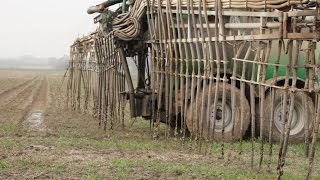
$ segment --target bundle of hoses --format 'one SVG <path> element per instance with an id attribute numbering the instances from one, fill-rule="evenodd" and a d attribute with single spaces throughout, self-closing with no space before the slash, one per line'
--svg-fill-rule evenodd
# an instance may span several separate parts
<path id="1" fill-rule="evenodd" d="M 148 3 L 144 0 L 136 0 L 135 3 L 129 12 L 118 15 L 117 17 L 113 19 L 112 23 L 112 27 L 114 35 L 120 39 L 123 40 L 127 41 L 131 40 L 135 38 L 140 34 L 141 30 L 141 22 L 140 22 L 145 13 L 147 4 Z"/>
<path id="2" fill-rule="evenodd" d="M 145 13 L 148 2 L 150 7 L 156 7 L 160 4 L 157 0 L 136 0 L 133 6 L 129 12 L 118 15 L 112 22 L 112 26 L 113 32 L 115 36 L 122 40 L 128 41 L 134 39 L 139 35 L 141 31 L 140 22 Z M 289 6 L 305 4 L 311 2 L 310 0 L 220 0 L 223 9 L 241 9 L 245 8 L 258 9 L 279 9 L 289 7 Z M 191 6 L 198 7 L 201 1 L 205 1 L 207 8 L 215 8 L 215 0 L 170 0 L 170 6 L 175 7 L 179 5 L 184 8 L 186 8 L 191 5 Z M 168 0 L 163 0 L 160 3 L 163 8 L 167 6 Z"/>

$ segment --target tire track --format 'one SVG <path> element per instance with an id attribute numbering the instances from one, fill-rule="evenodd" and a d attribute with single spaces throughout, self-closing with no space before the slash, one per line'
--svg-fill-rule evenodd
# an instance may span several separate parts
<path id="1" fill-rule="evenodd" d="M 0 107 L 0 122 L 1 126 L 5 127 L 8 126 L 15 126 L 20 127 L 21 125 L 22 119 L 26 113 L 28 108 L 30 105 L 35 94 L 35 93 L 39 87 L 40 83 L 40 80 L 38 76 L 35 80 L 34 80 L 24 88 L 18 93 L 16 93 L 14 97 L 10 98 L 10 100 L 5 104 L 1 104 Z"/>
<path id="2" fill-rule="evenodd" d="M 16 86 L 1 93 L 0 96 L 0 102 L 1 106 L 3 106 L 7 104 L 10 100 L 16 97 L 25 90 L 32 85 L 34 81 L 38 78 L 40 78 L 37 76 L 33 78 L 24 82 L 23 83 Z"/>
<path id="3" fill-rule="evenodd" d="M 45 112 L 48 101 L 48 93 L 49 95 L 48 88 L 48 81 L 46 76 L 45 76 L 43 77 L 42 77 L 40 86 L 35 95 L 33 98 L 32 102 L 29 107 L 27 111 L 26 115 L 24 119 L 24 125 L 27 130 L 32 131 L 40 131 L 40 132 L 45 130 L 45 126 L 43 122 L 44 118 L 44 112 Z"/>
<path id="4" fill-rule="evenodd" d="M 7 102 L 1 104 L 0 106 L 0 110 L 14 110 L 16 109 L 23 110 L 31 104 L 29 103 L 31 103 L 36 90 L 39 88 L 40 83 L 40 79 L 38 76 L 37 79 L 36 79 L 29 84 L 24 88 L 23 88 L 18 92 L 13 95 L 15 96 L 9 97 L 11 98 L 7 100 Z"/>

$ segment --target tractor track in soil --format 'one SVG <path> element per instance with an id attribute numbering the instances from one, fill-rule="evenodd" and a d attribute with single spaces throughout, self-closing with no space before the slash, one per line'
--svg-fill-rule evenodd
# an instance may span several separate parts
<path id="1" fill-rule="evenodd" d="M 21 111 L 26 109 L 30 104 L 34 95 L 36 90 L 38 89 L 40 80 L 40 77 L 37 77 L 36 79 L 31 82 L 25 87 L 20 89 L 19 92 L 16 92 L 11 95 L 6 101 L 0 104 L 0 110 L 5 110 L 13 112 Z"/>
<path id="2" fill-rule="evenodd" d="M 28 83 L 27 84 L 26 86 L 21 88 L 20 90 L 16 90 L 17 92 L 11 94 L 6 101 L 7 102 L 1 102 L 0 105 L 0 123 L 2 127 L 10 127 L 15 126 L 19 128 L 17 129 L 22 129 L 22 124 L 23 118 L 28 108 L 29 107 L 36 92 L 39 87 L 40 83 L 40 76 L 37 76 L 35 79 Z M 21 133 L 21 131 L 17 131 L 16 133 Z"/>
<path id="3" fill-rule="evenodd" d="M 11 100 L 14 99 L 26 90 L 40 77 L 38 76 L 35 77 L 20 84 L 12 88 L 5 91 L 0 94 L 0 102 L 1 106 L 3 106 L 9 103 L 10 103 Z"/>
<path id="4" fill-rule="evenodd" d="M 46 76 L 43 76 L 40 81 L 40 85 L 32 99 L 32 101 L 30 105 L 26 108 L 26 112 L 24 116 L 24 125 L 27 130 L 32 131 L 43 131 L 45 130 L 45 126 L 43 122 L 45 110 L 48 102 L 48 93 L 49 95 L 48 88 L 48 81 Z"/>

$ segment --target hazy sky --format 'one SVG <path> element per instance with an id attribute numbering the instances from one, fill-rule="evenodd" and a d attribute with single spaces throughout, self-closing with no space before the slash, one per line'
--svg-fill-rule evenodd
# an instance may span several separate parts
<path id="1" fill-rule="evenodd" d="M 93 22 L 93 18 L 97 15 L 89 15 L 85 12 L 89 6 L 98 4 L 105 0 L 2 0 L 0 7 L 0 57 L 14 57 L 26 55 L 32 55 L 40 57 L 60 57 L 69 53 L 69 46 L 72 44 L 73 40 L 79 36 L 84 35 L 95 30 L 96 25 Z"/>

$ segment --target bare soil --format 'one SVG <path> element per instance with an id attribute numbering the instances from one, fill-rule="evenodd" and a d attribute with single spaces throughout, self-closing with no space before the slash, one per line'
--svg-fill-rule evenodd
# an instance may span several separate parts
<path id="1" fill-rule="evenodd" d="M 28 112 L 24 122 L 25 128 L 26 128 L 30 131 L 45 131 L 45 126 L 43 123 L 45 110 L 47 105 L 48 94 L 48 84 L 47 77 L 45 76 L 43 76 L 40 83 L 41 83 L 39 88 L 34 97 L 33 98 L 29 112 Z"/>
<path id="2" fill-rule="evenodd" d="M 29 86 L 31 86 L 29 85 L 33 83 L 32 82 L 37 78 L 33 78 L 33 79 L 28 80 L 19 84 L 18 85 L 4 91 L 0 94 L 0 101 L 2 104 L 2 105 L 6 103 L 8 101 L 16 96 Z"/>

